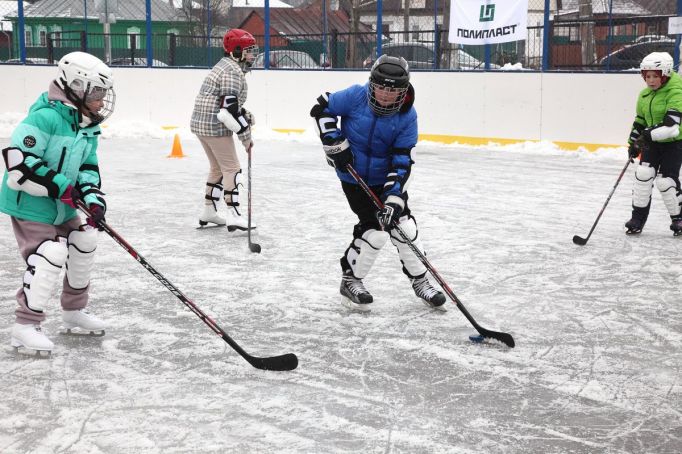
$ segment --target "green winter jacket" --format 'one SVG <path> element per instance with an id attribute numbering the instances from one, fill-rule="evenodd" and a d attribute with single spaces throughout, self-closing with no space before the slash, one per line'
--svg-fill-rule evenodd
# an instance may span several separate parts
<path id="1" fill-rule="evenodd" d="M 0 211 L 20 219 L 56 225 L 66 222 L 77 215 L 76 210 L 58 200 L 69 184 L 80 190 L 87 205 L 94 203 L 104 206 L 104 202 L 97 197 L 101 183 L 96 152 L 99 136 L 101 132 L 99 125 L 83 128 L 79 127 L 78 110 L 59 101 L 50 101 L 45 91 L 31 107 L 27 116 L 17 127 L 12 134 L 10 147 L 19 149 L 23 152 L 24 164 L 30 179 L 45 187 L 49 195 L 44 197 L 35 196 L 21 190 L 17 191 L 8 186 L 8 174 L 6 170 L 0 189 Z"/>
<path id="2" fill-rule="evenodd" d="M 661 124 L 664 118 L 669 110 L 674 110 L 682 113 L 682 78 L 674 71 L 669 80 L 657 90 L 653 90 L 647 87 L 640 92 L 637 102 L 635 124 L 632 129 L 638 129 L 636 125 L 646 128 Z M 682 140 L 682 128 L 676 137 L 660 141 L 663 142 L 670 142 Z"/>

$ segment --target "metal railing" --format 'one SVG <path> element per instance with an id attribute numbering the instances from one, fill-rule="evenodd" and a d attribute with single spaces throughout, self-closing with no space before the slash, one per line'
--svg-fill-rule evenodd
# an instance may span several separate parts
<path id="1" fill-rule="evenodd" d="M 77 50 L 90 52 L 113 65 L 162 67 L 167 66 L 210 67 L 223 57 L 222 36 L 229 28 L 253 26 L 249 20 L 254 14 L 265 21 L 265 29 L 276 31 L 270 37 L 254 34 L 263 52 L 255 65 L 255 69 L 366 69 L 377 56 L 377 51 L 406 58 L 414 71 L 473 71 L 518 68 L 537 70 L 602 71 L 619 71 L 637 67 L 642 57 L 651 51 L 668 51 L 679 61 L 680 36 L 668 35 L 668 19 L 681 13 L 678 0 L 648 0 L 648 9 L 638 3 L 628 10 L 613 2 L 580 3 L 578 11 L 567 9 L 552 10 L 550 0 L 529 0 L 527 39 L 504 44 L 473 46 L 448 43 L 449 4 L 446 0 L 378 1 L 372 6 L 345 10 L 331 8 L 337 2 L 323 1 L 321 10 L 308 6 L 296 9 L 296 14 L 307 16 L 310 23 L 296 27 L 285 25 L 284 11 L 259 8 L 237 8 L 223 0 L 199 1 L 188 11 L 185 5 L 174 10 L 166 2 L 163 7 L 148 0 L 117 0 L 116 23 L 103 25 L 94 0 L 48 1 L 29 3 L 0 2 L 0 63 L 52 64 L 68 51 Z M 73 11 L 82 11 L 82 17 L 65 21 L 60 15 L 65 4 Z"/>

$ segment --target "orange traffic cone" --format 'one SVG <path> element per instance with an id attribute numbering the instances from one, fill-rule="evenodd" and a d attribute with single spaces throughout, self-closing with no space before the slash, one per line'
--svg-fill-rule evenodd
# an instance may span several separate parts
<path id="1" fill-rule="evenodd" d="M 180 141 L 179 134 L 175 134 L 173 142 L 171 154 L 170 154 L 166 157 L 171 158 L 181 158 L 185 157 L 182 150 L 182 145 L 181 147 Z"/>

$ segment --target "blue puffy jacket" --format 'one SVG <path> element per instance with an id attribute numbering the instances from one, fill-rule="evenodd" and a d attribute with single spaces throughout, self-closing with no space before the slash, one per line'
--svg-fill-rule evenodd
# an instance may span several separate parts
<path id="1" fill-rule="evenodd" d="M 390 116 L 376 116 L 368 105 L 368 84 L 363 85 L 354 85 L 346 89 L 330 94 L 326 111 L 335 116 L 341 117 L 341 128 L 337 135 L 341 134 L 349 141 L 354 157 L 354 167 L 361 177 L 371 186 L 384 185 L 389 179 L 397 182 L 384 192 L 384 196 L 394 194 L 400 196 L 404 189 L 402 186 L 409 175 L 412 162 L 409 151 L 416 145 L 418 138 L 417 113 L 413 106 L 414 91 L 411 86 L 404 104 L 399 112 Z M 357 184 L 349 173 L 337 171 L 338 176 L 343 182 Z M 389 178 L 389 173 L 397 174 Z"/>

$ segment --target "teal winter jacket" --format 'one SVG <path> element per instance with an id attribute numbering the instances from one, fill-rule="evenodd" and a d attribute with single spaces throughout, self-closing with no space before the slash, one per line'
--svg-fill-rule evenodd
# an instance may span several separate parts
<path id="1" fill-rule="evenodd" d="M 10 148 L 16 157 L 19 149 L 24 161 L 5 171 L 0 191 L 0 211 L 20 219 L 56 225 L 66 222 L 77 215 L 76 210 L 58 200 L 70 184 L 76 187 L 84 197 L 87 206 L 94 203 L 104 206 L 104 201 L 99 196 L 101 183 L 96 151 L 101 130 L 98 125 L 83 128 L 79 127 L 79 115 L 77 109 L 58 101 L 49 100 L 47 92 L 42 94 L 31 107 L 27 116 L 12 133 L 10 146 L 2 152 L 5 157 Z M 20 184 L 28 180 L 38 191 L 32 190 L 33 196 Z M 22 175 L 18 185 L 15 180 L 17 175 Z M 13 170 L 14 179 L 10 175 L 9 170 Z"/>

